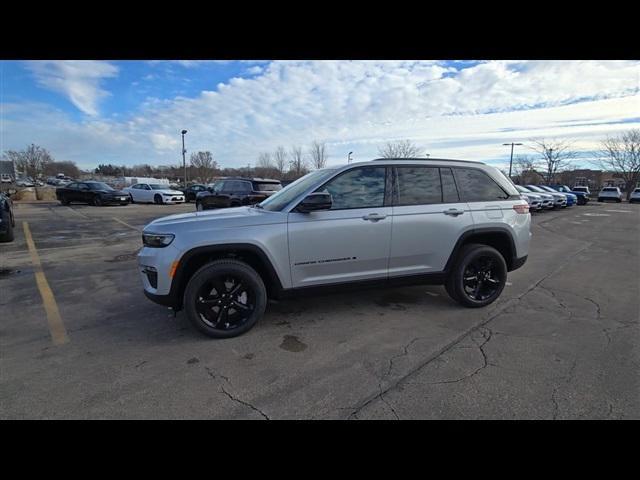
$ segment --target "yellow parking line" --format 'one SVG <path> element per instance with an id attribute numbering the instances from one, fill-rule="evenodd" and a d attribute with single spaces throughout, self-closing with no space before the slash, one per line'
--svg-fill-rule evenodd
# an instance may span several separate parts
<path id="1" fill-rule="evenodd" d="M 50 333 L 54 344 L 59 345 L 66 343 L 69 341 L 64 324 L 60 315 L 56 301 L 42 268 L 41 262 L 31 234 L 28 222 L 23 222 L 24 235 L 35 271 L 36 282 L 43 301 Z"/>
<path id="2" fill-rule="evenodd" d="M 140 229 L 135 227 L 119 219 L 120 218 L 113 217 L 113 221 L 114 220 L 130 228 L 139 232 L 142 230 Z"/>

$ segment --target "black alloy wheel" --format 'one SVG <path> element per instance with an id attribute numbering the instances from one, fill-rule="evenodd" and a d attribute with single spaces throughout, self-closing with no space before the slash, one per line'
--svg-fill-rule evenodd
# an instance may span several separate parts
<path id="1" fill-rule="evenodd" d="M 163 204 L 163 200 L 161 195 L 157 194 L 154 197 L 154 203 L 157 204 Z"/>
<path id="2" fill-rule="evenodd" d="M 479 244 L 470 244 L 463 247 L 456 262 L 450 272 L 445 285 L 448 294 L 455 300 L 465 306 L 474 308 L 486 306 L 496 300 L 502 292 L 506 284 L 507 274 L 507 265 L 501 253 L 491 246 Z"/>
<path id="3" fill-rule="evenodd" d="M 96 206 L 102 206 L 103 204 L 103 202 L 100 196 L 101 195 L 96 195 L 93 200 L 93 205 Z"/>
<path id="4" fill-rule="evenodd" d="M 196 272 L 190 280 L 185 291 L 184 300 L 185 310 L 190 321 L 198 330 L 207 335 L 216 338 L 230 338 L 241 334 L 249 330 L 263 314 L 266 307 L 267 296 L 266 289 L 262 280 L 255 270 L 243 262 L 231 259 L 221 259 L 206 265 Z"/>

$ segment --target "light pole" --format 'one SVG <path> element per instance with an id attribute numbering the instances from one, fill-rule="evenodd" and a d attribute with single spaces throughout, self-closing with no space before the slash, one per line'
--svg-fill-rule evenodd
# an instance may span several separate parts
<path id="1" fill-rule="evenodd" d="M 181 131 L 182 137 L 182 154 L 183 158 L 184 178 L 184 187 L 187 188 L 187 177 L 186 160 L 185 156 L 186 152 L 184 140 L 184 137 L 187 132 L 187 130 L 183 130 Z"/>
<path id="2" fill-rule="evenodd" d="M 348 161 L 349 165 L 352 159 L 351 156 L 353 152 L 349 152 L 348 155 Z"/>
<path id="3" fill-rule="evenodd" d="M 520 146 L 524 144 L 520 143 L 515 143 L 511 142 L 513 143 L 503 143 L 503 146 L 511 145 L 510 167 L 509 170 L 509 178 L 511 178 L 512 171 L 512 167 L 513 155 L 514 145 L 517 145 Z"/>

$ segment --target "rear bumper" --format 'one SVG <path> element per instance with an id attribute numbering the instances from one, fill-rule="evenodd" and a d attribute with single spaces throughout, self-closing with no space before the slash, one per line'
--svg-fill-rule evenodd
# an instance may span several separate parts
<path id="1" fill-rule="evenodd" d="M 526 262 L 528 258 L 528 254 L 524 256 L 519 258 L 515 258 L 512 263 L 511 268 L 508 270 L 511 271 L 521 268 Z"/>

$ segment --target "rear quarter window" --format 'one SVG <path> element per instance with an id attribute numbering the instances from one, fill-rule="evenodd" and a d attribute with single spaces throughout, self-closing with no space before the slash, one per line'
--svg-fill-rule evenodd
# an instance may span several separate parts
<path id="1" fill-rule="evenodd" d="M 458 167 L 453 169 L 458 190 L 463 201 L 470 202 L 479 202 L 496 201 L 508 199 L 509 195 L 488 175 L 480 169 L 472 168 L 462 168 Z"/>

